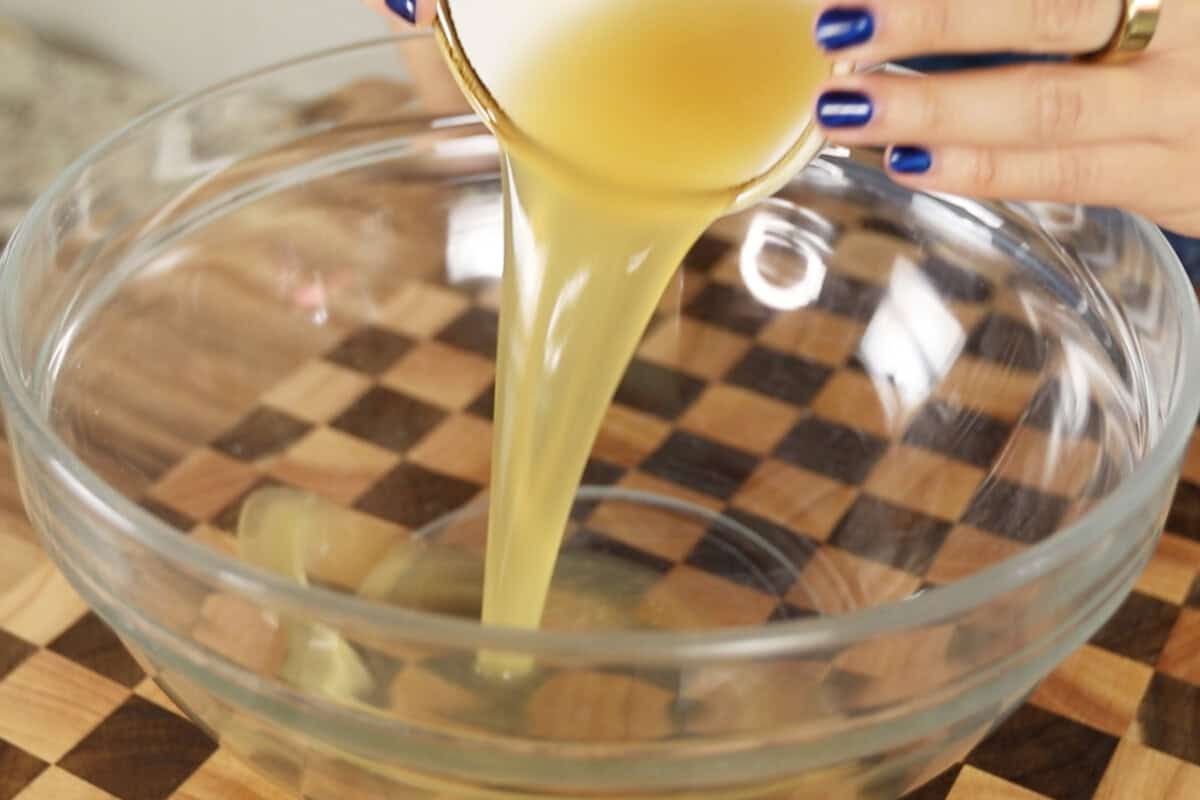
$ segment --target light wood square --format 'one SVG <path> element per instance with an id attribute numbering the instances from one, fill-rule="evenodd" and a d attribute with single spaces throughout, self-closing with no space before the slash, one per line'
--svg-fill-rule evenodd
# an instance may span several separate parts
<path id="1" fill-rule="evenodd" d="M 899 445 L 890 449 L 872 471 L 864 487 L 871 494 L 890 501 L 894 504 L 949 521 L 957 520 L 968 506 L 985 476 L 985 471 L 920 448 Z"/>
<path id="2" fill-rule="evenodd" d="M 466 310 L 469 304 L 468 300 L 460 293 L 428 283 L 415 281 L 405 285 L 387 302 L 382 310 L 381 325 L 416 338 L 427 338 L 436 334 Z"/>
<path id="3" fill-rule="evenodd" d="M 0 594 L 0 626 L 7 631 L 36 645 L 45 646 L 76 622 L 87 612 L 87 606 L 66 579 L 47 559 L 37 566 L 15 586 Z"/>
<path id="4" fill-rule="evenodd" d="M 788 465 L 778 460 L 768 459 L 759 465 L 731 501 L 734 506 L 816 540 L 825 541 L 857 497 L 856 489 L 815 473 Z"/>
<path id="5" fill-rule="evenodd" d="M 723 375 L 744 356 L 751 344 L 751 340 L 685 316 L 666 320 L 657 326 L 641 346 L 638 354 L 645 360 L 710 380 L 718 378 Z"/>
<path id="6" fill-rule="evenodd" d="M 33 655 L 14 670 L 0 684 L 0 738 L 47 762 L 57 762 L 127 698 L 130 692 L 115 683 L 50 651 L 42 650 Z"/>
<path id="7" fill-rule="evenodd" d="M 944 584 L 963 579 L 1022 552 L 1026 548 L 1019 543 L 981 531 L 970 526 L 960 525 L 951 530 L 926 575 L 926 579 L 935 584 Z"/>
<path id="8" fill-rule="evenodd" d="M 607 412 L 593 448 L 592 455 L 599 459 L 625 467 L 633 467 L 641 463 L 661 445 L 671 430 L 670 425 L 648 414 L 614 403 Z"/>
<path id="9" fill-rule="evenodd" d="M 534 691 L 527 706 L 527 728 L 532 736 L 551 741 L 618 742 L 651 740 L 667 736 L 672 730 L 670 711 L 673 695 L 664 689 L 626 676 L 597 671 L 571 670 L 555 674 Z"/>
<path id="10" fill-rule="evenodd" d="M 1146 665 L 1087 644 L 1072 654 L 1045 679 L 1031 698 L 1033 703 L 1048 711 L 1120 737 L 1132 723 L 1154 670 Z"/>
<path id="11" fill-rule="evenodd" d="M 493 362 L 481 356 L 435 341 L 428 341 L 420 344 L 407 354 L 383 376 L 381 383 L 404 394 L 440 407 L 459 410 L 471 404 L 493 381 L 495 374 Z"/>
<path id="12" fill-rule="evenodd" d="M 948 794 L 947 800 L 1052 800 L 1044 795 L 1024 788 L 969 766 L 965 766 Z"/>
<path id="13" fill-rule="evenodd" d="M 1158 670 L 1190 683 L 1200 685 L 1200 610 L 1189 608 L 1183 608 L 1160 655 L 1157 665 Z"/>
<path id="14" fill-rule="evenodd" d="M 1057 436 L 1026 426 L 1020 426 L 1013 434 L 996 466 L 997 474 L 1011 481 L 1047 493 L 1075 497 L 1095 478 L 1102 466 L 1102 455 L 1099 445 L 1092 439 Z"/>
<path id="15" fill-rule="evenodd" d="M 1183 604 L 1200 569 L 1200 543 L 1169 533 L 1165 533 L 1149 563 L 1138 579 L 1136 590 L 1174 604 Z"/>
<path id="16" fill-rule="evenodd" d="M 307 363 L 264 395 L 262 399 L 263 404 L 313 423 L 325 423 L 339 415 L 371 387 L 370 379 L 358 372 L 321 360 L 315 360 Z"/>
<path id="17" fill-rule="evenodd" d="M 800 418 L 801 410 L 758 393 L 727 384 L 718 383 L 708 387 L 682 418 L 681 426 L 704 437 L 742 450 L 761 454 L 771 451 Z"/>
<path id="18" fill-rule="evenodd" d="M 910 596 L 920 587 L 921 581 L 916 577 L 883 564 L 859 557 L 841 549 L 826 545 L 821 548 L 806 565 L 786 599 L 798 607 L 828 614 L 845 613 L 901 600 Z"/>
<path id="19" fill-rule="evenodd" d="M 916 407 L 914 403 L 905 401 L 890 383 L 884 382 L 878 385 L 866 374 L 848 369 L 837 372 L 825 385 L 812 403 L 813 410 L 825 418 L 885 439 L 892 438 L 901 434 Z"/>
<path id="20" fill-rule="evenodd" d="M 51 766 L 16 796 L 15 800 L 119 800 L 112 795 L 56 766 Z M 195 800 L 208 800 L 208 798 L 198 798 Z"/>
<path id="21" fill-rule="evenodd" d="M 399 463 L 400 457 L 393 452 L 372 444 L 360 438 L 329 428 L 319 428 L 305 436 L 274 462 L 269 471 L 272 476 L 287 484 L 319 494 L 337 503 L 349 505 L 377 480 Z"/>
<path id="22" fill-rule="evenodd" d="M 226 750 L 218 750 L 171 795 L 171 800 L 292 800 L 294 796 L 255 772 Z"/>
<path id="23" fill-rule="evenodd" d="M 691 515 L 685 515 L 669 510 L 614 500 L 606 500 L 599 504 L 588 519 L 587 526 L 609 537 L 642 551 L 674 562 L 682 560 L 702 538 L 708 527 L 708 522 Z M 619 485 L 623 488 L 668 495 L 710 508 L 714 506 L 713 500 L 641 473 L 635 472 L 624 477 Z"/>
<path id="24" fill-rule="evenodd" d="M 1200 796 L 1200 767 L 1126 739 L 1118 745 L 1093 800 L 1192 800 Z"/>
<path id="25" fill-rule="evenodd" d="M 493 436 L 491 423 L 466 414 L 460 414 L 449 417 L 430 433 L 425 436 L 409 454 L 409 460 L 436 471 L 483 485 L 489 483 L 491 464 L 491 452 Z"/>
<path id="26" fill-rule="evenodd" d="M 777 315 L 764 328 L 757 337 L 760 342 L 776 350 L 822 364 L 835 367 L 844 364 L 857 347 L 864 329 L 861 323 L 846 317 L 814 309 L 804 309 L 799 311 Z"/>
<path id="27" fill-rule="evenodd" d="M 958 407 L 979 410 L 1004 421 L 1013 422 L 1027 409 L 1038 388 L 1038 381 L 1035 375 L 1005 368 L 985 360 L 963 355 L 959 357 L 935 390 L 936 397 Z"/>
<path id="28" fill-rule="evenodd" d="M 769 619 L 777 604 L 775 599 L 761 592 L 745 587 L 698 569 L 686 565 L 677 567 L 653 585 L 640 602 L 637 613 L 639 620 L 656 629 L 680 631 L 762 625 Z"/>
<path id="29" fill-rule="evenodd" d="M 149 492 L 153 498 L 197 520 L 207 520 L 222 510 L 257 482 L 260 476 L 256 468 L 209 449 L 202 449 L 193 454 L 167 473 Z"/>

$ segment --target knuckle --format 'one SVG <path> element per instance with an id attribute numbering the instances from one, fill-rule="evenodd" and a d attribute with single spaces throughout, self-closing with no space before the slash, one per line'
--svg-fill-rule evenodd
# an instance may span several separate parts
<path id="1" fill-rule="evenodd" d="M 1058 46 L 1074 42 L 1087 28 L 1090 21 L 1102 17 L 1103 13 L 1100 0 L 1033 0 L 1035 37 L 1041 45 Z"/>
<path id="2" fill-rule="evenodd" d="M 997 188 L 998 173 L 995 153 L 987 150 L 979 150 L 968 157 L 965 171 L 968 184 L 975 190 L 987 195 L 992 193 Z"/>
<path id="3" fill-rule="evenodd" d="M 907 105 L 913 112 L 915 125 L 915 129 L 925 133 L 942 130 L 946 121 L 945 116 L 946 108 L 932 80 L 921 78 L 913 81 L 913 94 Z"/>
<path id="4" fill-rule="evenodd" d="M 1087 100 L 1085 91 L 1079 81 L 1065 76 L 1036 73 L 1032 76 L 1030 97 L 1033 105 L 1030 124 L 1032 136 L 1041 141 L 1051 141 L 1069 138 L 1083 128 L 1086 120 Z"/>
<path id="5" fill-rule="evenodd" d="M 953 14 L 950 3 L 946 0 L 919 0 L 903 4 L 903 13 L 905 17 L 904 34 L 907 39 L 929 45 L 943 45 L 953 32 Z"/>
<path id="6" fill-rule="evenodd" d="M 1079 199 L 1085 197 L 1096 182 L 1096 162 L 1077 151 L 1058 152 L 1052 160 L 1052 167 L 1048 172 L 1049 190 L 1055 198 Z"/>

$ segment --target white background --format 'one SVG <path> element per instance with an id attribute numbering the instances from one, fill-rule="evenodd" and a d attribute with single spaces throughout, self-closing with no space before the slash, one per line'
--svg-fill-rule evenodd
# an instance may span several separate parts
<path id="1" fill-rule="evenodd" d="M 147 72 L 176 91 L 194 90 L 246 71 L 329 46 L 375 37 L 389 32 L 386 24 L 355 0 L 0 0 L 0 16 L 12 17 L 91 46 L 123 62 Z"/>

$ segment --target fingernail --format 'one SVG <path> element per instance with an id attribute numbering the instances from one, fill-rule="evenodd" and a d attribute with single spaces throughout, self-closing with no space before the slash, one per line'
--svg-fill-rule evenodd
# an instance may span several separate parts
<path id="1" fill-rule="evenodd" d="M 874 18 L 868 10 L 860 8 L 833 8 L 822 13 L 818 19 L 816 29 L 816 38 L 818 43 L 827 50 L 839 50 L 865 43 L 871 39 L 875 31 Z"/>
<path id="2" fill-rule="evenodd" d="M 417 19 L 417 9 L 416 11 L 417 0 L 386 0 L 386 4 L 389 9 L 406 20 L 410 23 L 415 24 Z"/>
<path id="3" fill-rule="evenodd" d="M 909 146 L 898 146 L 891 149 L 888 159 L 889 166 L 895 173 L 912 175 L 927 173 L 932 167 L 932 157 L 930 152 L 924 148 Z"/>
<path id="4" fill-rule="evenodd" d="M 873 116 L 874 108 L 871 99 L 864 93 L 856 91 L 834 90 L 823 93 L 818 100 L 817 109 L 818 120 L 824 126 L 830 128 L 849 128 L 862 127 L 869 123 Z"/>

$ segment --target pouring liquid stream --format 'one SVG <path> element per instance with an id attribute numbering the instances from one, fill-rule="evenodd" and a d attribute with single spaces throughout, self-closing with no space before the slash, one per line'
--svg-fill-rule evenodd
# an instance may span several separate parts
<path id="1" fill-rule="evenodd" d="M 367 574 L 341 583 L 360 595 L 409 607 L 476 618 L 489 625 L 521 629 L 570 626 L 563 614 L 656 627 L 622 609 L 624 591 L 647 576 L 622 575 L 610 565 L 560 558 L 560 549 L 589 455 L 612 399 L 670 279 L 694 243 L 718 217 L 780 185 L 821 146 L 811 117 L 816 92 L 834 65 L 808 40 L 815 16 L 807 0 L 586 0 L 592 9 L 517 57 L 502 108 L 472 69 L 453 23 L 459 0 L 441 0 L 439 42 L 457 80 L 498 138 L 502 152 L 505 241 L 489 502 L 483 574 L 451 551 L 397 547 Z M 351 549 L 364 524 L 300 493 L 263 492 L 243 514 L 238 533 L 244 558 L 305 583 L 308 561 Z M 325 648 L 332 655 L 310 664 L 311 641 L 337 638 L 304 623 L 290 627 L 293 679 L 339 697 L 354 696 L 370 683 L 348 647 Z M 527 657 L 485 651 L 478 656 L 477 671 L 490 678 L 521 678 L 532 666 Z M 563 608 L 546 609 L 548 596 Z"/>
<path id="2" fill-rule="evenodd" d="M 441 1 L 439 40 L 461 86 L 497 136 L 503 153 L 506 246 L 501 305 L 491 489 L 482 613 L 484 624 L 530 629 L 540 625 L 572 503 L 606 410 L 671 277 L 702 231 L 746 196 L 769 193 L 770 183 L 812 154 L 817 144 L 811 112 L 818 87 L 831 73 L 832 63 L 814 46 L 805 45 L 815 20 L 811 5 L 793 0 L 624 0 L 601 3 L 519 58 L 502 108 L 472 68 L 454 27 L 455 0 Z M 477 665 L 487 675 L 517 677 L 530 666 L 526 659 L 486 652 Z"/>

